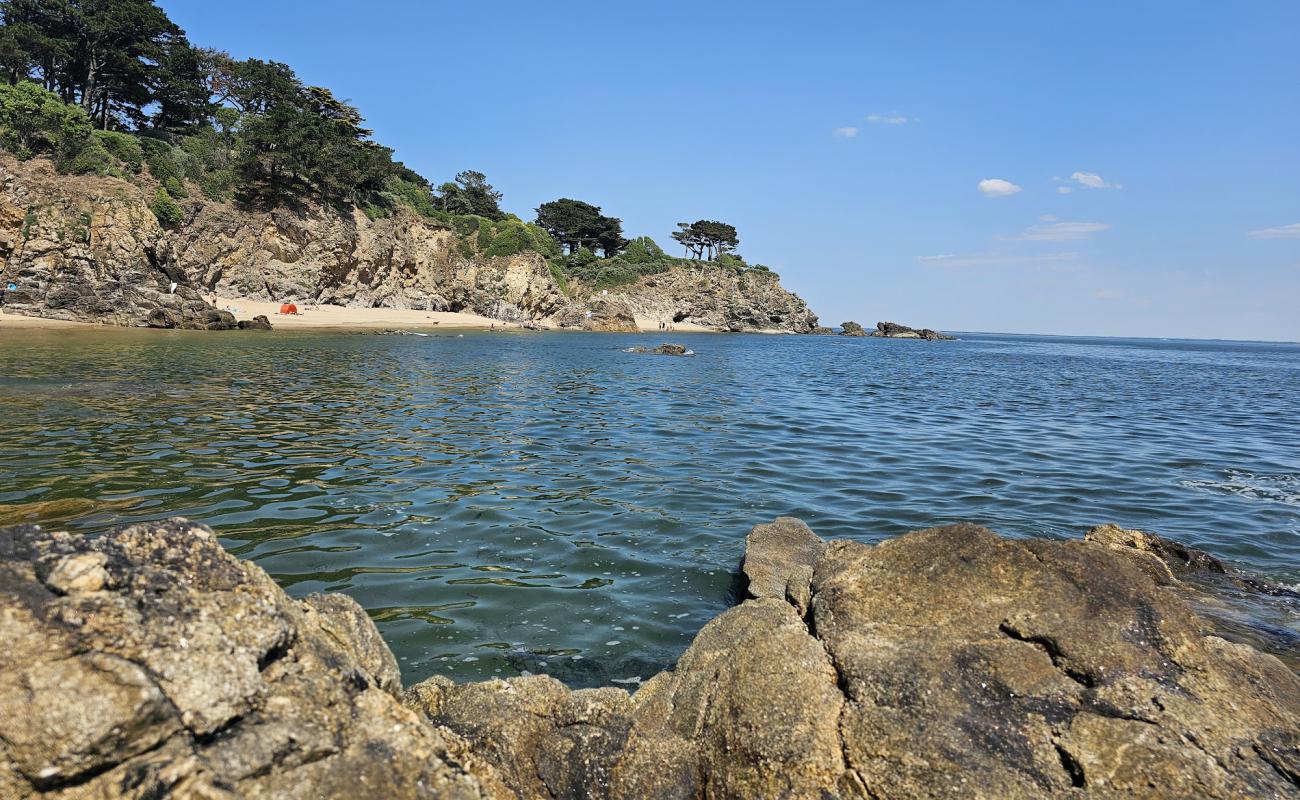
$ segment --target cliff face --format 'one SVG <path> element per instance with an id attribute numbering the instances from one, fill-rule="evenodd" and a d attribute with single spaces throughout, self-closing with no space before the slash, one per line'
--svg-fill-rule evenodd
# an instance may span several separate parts
<path id="1" fill-rule="evenodd" d="M 195 283 L 228 296 L 268 300 L 308 300 L 346 306 L 402 308 L 435 311 L 465 311 L 502 319 L 518 320 L 544 318 L 558 311 L 568 300 L 553 279 L 545 260 L 535 253 L 489 258 L 461 254 L 456 233 L 430 224 L 412 212 L 401 210 L 394 218 L 371 220 L 359 211 L 345 212 L 318 207 L 252 212 L 227 204 L 209 203 L 193 210 L 182 227 L 166 239 L 165 252 Z"/>
<path id="2" fill-rule="evenodd" d="M 0 287 L 12 282 L 19 288 L 5 293 L 5 310 L 22 314 L 68 320 L 94 321 L 115 325 L 223 329 L 235 326 L 234 317 L 207 304 L 185 274 L 162 255 L 164 235 L 140 188 L 116 179 L 57 175 L 48 161 L 20 162 L 0 152 Z"/>
<path id="3" fill-rule="evenodd" d="M 557 284 L 544 257 L 532 252 L 496 257 L 479 255 L 473 241 L 403 208 L 392 218 L 372 220 L 358 210 L 348 212 L 313 204 L 265 211 L 201 200 L 196 189 L 181 205 L 185 217 L 176 230 L 163 230 L 149 207 L 151 192 L 116 178 L 58 175 L 44 159 L 22 162 L 0 152 L 0 280 L 19 286 L 7 297 L 6 310 L 29 315 L 118 325 L 203 328 L 232 327 L 235 320 L 202 300 L 206 292 L 269 301 L 315 302 L 345 306 L 469 312 L 510 321 L 538 320 L 589 328 L 590 301 L 603 303 L 628 320 L 634 315 L 646 324 L 683 321 L 723 331 L 777 330 L 802 333 L 813 331 L 817 320 L 801 299 L 782 288 L 776 275 L 758 271 L 743 272 L 707 264 L 678 267 L 592 298 L 578 286 L 572 299 Z"/>
<path id="4" fill-rule="evenodd" d="M 609 290 L 608 299 L 625 303 L 638 318 L 651 324 L 661 321 L 671 323 L 685 322 L 725 331 L 754 331 L 775 330 L 810 334 L 817 326 L 818 318 L 801 298 L 782 287 L 776 273 L 757 271 L 740 272 L 731 268 L 702 263 L 686 267 L 676 267 L 666 272 L 644 277 L 634 284 Z"/>

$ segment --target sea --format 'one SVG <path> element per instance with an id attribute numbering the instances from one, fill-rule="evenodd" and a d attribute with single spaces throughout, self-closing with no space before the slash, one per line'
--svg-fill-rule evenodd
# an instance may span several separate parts
<path id="1" fill-rule="evenodd" d="M 738 601 L 737 568 L 749 528 L 779 516 L 799 516 L 819 535 L 877 542 L 920 528 L 971 520 L 1008 536 L 1073 539 L 1100 522 L 1149 530 L 1206 551 L 1279 590 L 1252 610 L 1277 642 L 1300 640 L 1300 344 L 963 334 L 953 343 L 814 336 L 668 334 L 695 354 L 678 358 L 625 351 L 662 342 L 662 335 L 508 332 L 387 336 L 345 331 L 208 333 L 79 328 L 0 331 L 0 524 L 30 522 L 95 536 L 120 525 L 180 515 L 213 527 L 229 552 L 262 565 L 291 595 L 343 591 L 362 603 L 393 649 L 408 683 L 440 673 L 462 681 L 546 672 L 576 685 L 635 684 L 673 663 L 705 622 Z"/>

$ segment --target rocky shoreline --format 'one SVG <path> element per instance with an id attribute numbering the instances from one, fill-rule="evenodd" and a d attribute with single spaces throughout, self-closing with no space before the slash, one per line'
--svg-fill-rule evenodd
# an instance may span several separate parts
<path id="1" fill-rule="evenodd" d="M 1208 557 L 1148 534 L 1104 525 L 1080 541 L 1010 540 L 968 524 L 915 532 L 877 545 L 821 540 L 796 519 L 783 518 L 749 533 L 743 566 L 749 598 L 707 624 L 674 668 L 653 677 L 632 694 L 616 687 L 572 691 L 551 677 L 535 676 L 457 685 L 438 676 L 403 690 L 395 659 L 360 606 L 342 594 L 290 599 L 258 566 L 227 555 L 209 529 L 181 520 L 132 526 L 95 539 L 24 526 L 0 531 L 0 785 L 0 797 L 509 798 L 1289 797 L 1300 791 L 1300 677 L 1276 657 L 1222 638 L 1189 607 L 1189 573 L 1222 567 Z"/>
<path id="2" fill-rule="evenodd" d="M 135 327 L 230 329 L 241 327 L 232 314 L 208 302 L 213 295 L 252 301 L 473 314 L 501 322 L 542 324 L 598 331 L 636 331 L 665 322 L 718 331 L 811 332 L 818 317 L 772 273 L 738 270 L 703 263 L 677 267 L 613 289 L 569 294 L 543 256 L 530 250 L 504 256 L 481 250 L 479 236 L 464 234 L 402 207 L 391 217 L 372 219 L 358 209 L 342 210 L 305 201 L 298 206 L 263 210 L 204 199 L 196 190 L 178 203 L 184 216 L 177 226 L 165 230 L 149 207 L 150 187 L 111 177 L 61 175 L 45 158 L 22 161 L 0 151 L 0 287 L 15 284 L 2 300 L 7 314 Z"/>

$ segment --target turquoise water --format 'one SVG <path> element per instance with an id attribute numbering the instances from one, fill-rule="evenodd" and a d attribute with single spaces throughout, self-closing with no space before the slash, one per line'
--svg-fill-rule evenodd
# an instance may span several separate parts
<path id="1" fill-rule="evenodd" d="M 1300 345 L 974 335 L 949 343 L 815 337 L 676 335 L 699 355 L 684 359 L 624 353 L 629 344 L 658 344 L 659 336 L 571 334 L 482 334 L 388 337 L 351 333 L 216 333 L 80 330 L 0 331 L 0 520 L 35 521 L 85 531 L 179 514 L 213 525 L 230 551 L 263 565 L 289 592 L 345 591 L 365 605 L 399 656 L 407 681 L 442 672 L 462 680 L 546 670 L 578 685 L 644 678 L 673 661 L 704 622 L 733 602 L 734 572 L 749 526 L 786 513 L 804 518 L 820 535 L 874 541 L 920 527 L 970 519 L 1015 536 L 1075 537 L 1094 523 L 1112 521 L 1178 538 L 1285 584 L 1300 582 Z M 1300 631 L 1295 609 L 1283 609 L 1280 624 Z"/>

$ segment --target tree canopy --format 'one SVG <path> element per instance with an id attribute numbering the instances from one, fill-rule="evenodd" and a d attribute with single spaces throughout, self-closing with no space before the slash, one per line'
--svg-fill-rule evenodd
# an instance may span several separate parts
<path id="1" fill-rule="evenodd" d="M 503 195 L 489 183 L 482 172 L 467 170 L 457 174 L 452 181 L 441 184 L 438 188 L 437 204 L 442 211 L 454 214 L 473 214 L 493 220 L 503 220 L 504 214 L 498 205 Z"/>
<path id="2" fill-rule="evenodd" d="M 671 234 L 673 238 L 684 246 L 689 257 L 698 259 L 705 258 L 713 260 L 725 254 L 733 252 L 739 244 L 738 235 L 735 226 L 717 221 L 699 220 L 692 223 L 678 223 L 678 230 Z"/>
<path id="3" fill-rule="evenodd" d="M 567 197 L 540 204 L 532 226 L 501 210 L 502 195 L 481 171 L 465 170 L 438 187 L 393 158 L 393 150 L 376 143 L 358 108 L 325 88 L 305 84 L 288 65 L 272 60 L 234 58 L 225 50 L 193 47 L 185 34 L 153 0 L 0 0 L 0 145 L 24 158 L 48 154 L 62 171 L 148 178 L 159 218 L 177 225 L 181 212 L 173 201 L 191 196 L 196 185 L 206 198 L 272 206 L 311 198 L 342 208 L 358 208 L 373 219 L 389 216 L 401 205 L 458 230 L 470 251 L 503 256 L 531 248 L 582 273 L 579 277 L 610 285 L 666 268 L 673 260 L 648 238 L 627 241 L 621 219 L 604 214 L 599 206 Z M 736 228 L 720 221 L 682 222 L 671 236 L 685 247 L 687 256 L 750 270 L 734 252 L 739 243 Z"/>
<path id="4" fill-rule="evenodd" d="M 562 198 L 542 204 L 536 210 L 537 216 L 536 223 L 548 232 L 572 254 L 584 248 L 593 251 L 599 249 L 607 258 L 616 255 L 629 244 L 622 234 L 622 223 L 620 219 L 603 215 L 600 208 L 585 202 L 568 198 Z"/>

